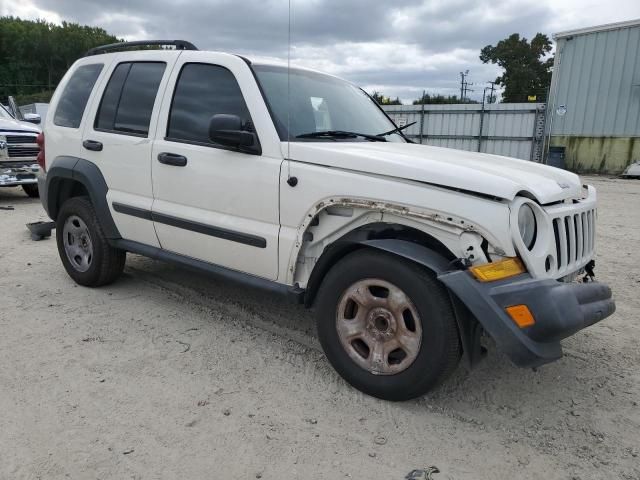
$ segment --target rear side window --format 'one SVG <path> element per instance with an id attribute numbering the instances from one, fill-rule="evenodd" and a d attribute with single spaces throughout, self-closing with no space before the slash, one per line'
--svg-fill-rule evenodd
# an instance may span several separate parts
<path id="1" fill-rule="evenodd" d="M 74 128 L 79 128 L 87 102 L 97 79 L 103 67 L 103 64 L 91 64 L 78 67 L 69 80 L 63 91 L 55 111 L 54 118 L 54 124 L 60 126 Z"/>
<path id="2" fill-rule="evenodd" d="M 193 142 L 214 145 L 209 139 L 208 131 L 211 117 L 216 114 L 233 114 L 239 116 L 247 130 L 253 130 L 250 115 L 238 84 L 233 74 L 226 68 L 214 65 L 190 63 L 184 66 L 178 79 L 172 102 L 167 131 L 167 140 Z"/>
<path id="3" fill-rule="evenodd" d="M 153 108 L 161 80 L 167 65 L 163 62 L 126 62 L 118 65 L 112 74 L 105 90 L 99 107 L 94 126 L 98 130 L 110 131 L 120 133 L 147 136 Z"/>

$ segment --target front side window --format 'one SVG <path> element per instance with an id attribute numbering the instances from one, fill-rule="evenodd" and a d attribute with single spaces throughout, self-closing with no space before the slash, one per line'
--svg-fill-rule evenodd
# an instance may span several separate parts
<path id="1" fill-rule="evenodd" d="M 245 130 L 253 130 L 251 118 L 240 88 L 233 74 L 226 68 L 214 65 L 189 63 L 184 65 L 178 79 L 175 90 L 170 111 L 167 132 L 167 140 L 191 142 L 214 145 L 209 138 L 209 125 L 212 116 L 216 114 L 230 114 L 239 116 Z"/>
<path id="2" fill-rule="evenodd" d="M 292 69 L 288 71 L 286 67 L 254 64 L 253 68 L 263 91 L 281 140 L 302 141 L 309 141 L 308 135 L 320 132 L 335 131 L 355 132 L 372 136 L 377 136 L 394 129 L 395 126 L 366 93 L 356 86 L 344 80 L 328 75 L 306 70 Z M 399 133 L 385 136 L 387 141 L 405 142 L 404 138 Z M 346 137 L 344 141 L 366 141 L 361 137 Z M 317 136 L 314 141 L 323 140 Z M 335 140 L 328 137 L 324 140 Z"/>
<path id="3" fill-rule="evenodd" d="M 105 90 L 99 107 L 94 126 L 98 130 L 144 136 L 148 135 L 151 116 L 158 91 L 166 66 L 165 62 L 127 62 L 119 64 L 113 72 Z"/>
<path id="4" fill-rule="evenodd" d="M 77 128 L 79 127 L 89 98 L 96 81 L 103 67 L 103 64 L 91 64 L 78 67 L 69 80 L 62 93 L 54 115 L 54 124 L 58 126 Z"/>

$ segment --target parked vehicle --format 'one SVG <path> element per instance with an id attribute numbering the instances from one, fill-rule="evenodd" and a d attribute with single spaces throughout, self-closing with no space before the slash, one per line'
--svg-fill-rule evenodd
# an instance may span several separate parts
<path id="1" fill-rule="evenodd" d="M 40 149 L 36 143 L 36 138 L 41 130 L 32 122 L 39 121 L 40 117 L 36 115 L 29 122 L 18 119 L 4 106 L 0 104 L 0 187 L 22 186 L 25 193 L 31 197 L 38 197 L 37 173 L 39 168 L 36 157 Z"/>
<path id="2" fill-rule="evenodd" d="M 311 70 L 254 62 L 233 54 L 199 51 L 187 41 L 166 41 L 177 50 L 112 51 L 138 42 L 96 48 L 70 68 L 53 96 L 46 122 L 39 180 L 44 208 L 56 223 L 58 251 L 66 272 L 80 285 L 95 287 L 113 282 L 122 272 L 127 251 L 169 261 L 280 293 L 316 309 L 319 339 L 331 364 L 350 383 L 367 394 L 395 401 L 419 396 L 446 378 L 463 358 L 471 366 L 481 358 L 481 333 L 486 332 L 517 366 L 537 366 L 562 357 L 560 340 L 610 315 L 616 309 L 607 285 L 572 282 L 585 272 L 592 275 L 595 247 L 596 191 L 571 173 L 531 162 L 490 155 L 412 144 L 367 94 L 349 82 Z"/>

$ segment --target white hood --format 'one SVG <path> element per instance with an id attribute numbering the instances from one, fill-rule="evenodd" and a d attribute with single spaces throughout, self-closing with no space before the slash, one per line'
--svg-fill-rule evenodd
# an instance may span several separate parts
<path id="1" fill-rule="evenodd" d="M 28 122 L 19 121 L 14 119 L 0 118 L 0 135 L 6 132 L 28 132 L 39 133 L 41 129 L 35 125 Z"/>
<path id="2" fill-rule="evenodd" d="M 290 146 L 291 160 L 406 179 L 465 190 L 511 200 L 521 191 L 530 193 L 542 204 L 579 197 L 582 191 L 579 177 L 571 172 L 533 162 L 494 155 L 415 144 L 374 142 L 292 142 Z"/>

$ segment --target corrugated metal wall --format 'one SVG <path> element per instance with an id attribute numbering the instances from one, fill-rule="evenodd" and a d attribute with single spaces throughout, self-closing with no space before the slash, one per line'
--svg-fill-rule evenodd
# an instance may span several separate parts
<path id="1" fill-rule="evenodd" d="M 557 39 L 557 54 L 554 68 L 551 99 L 552 105 L 551 135 L 606 136 L 640 136 L 640 26 L 570 36 Z M 563 115 L 557 112 L 562 105 L 561 113 L 566 110 Z"/>
<path id="2" fill-rule="evenodd" d="M 404 131 L 413 140 L 430 145 L 472 151 L 477 151 L 530 160 L 540 161 L 542 141 L 544 130 L 544 104 L 525 103 L 523 104 L 495 104 L 485 105 L 484 110 L 481 104 L 424 105 L 424 110 L 422 105 L 383 106 L 385 110 L 397 124 L 417 123 Z"/>

